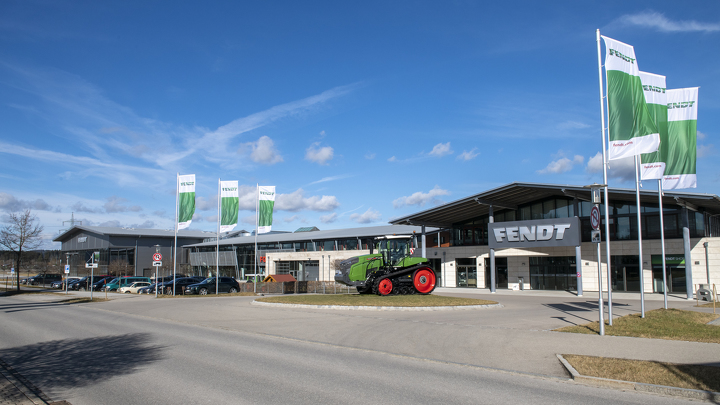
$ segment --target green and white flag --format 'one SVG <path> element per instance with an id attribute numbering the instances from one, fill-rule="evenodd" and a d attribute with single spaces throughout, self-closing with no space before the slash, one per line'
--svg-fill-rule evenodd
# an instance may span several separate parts
<path id="1" fill-rule="evenodd" d="M 663 189 L 673 189 L 696 188 L 697 128 L 698 102 L 698 87 L 667 90 L 668 122 L 668 150 L 665 173 L 663 180 Z"/>
<path id="2" fill-rule="evenodd" d="M 177 228 L 178 230 L 186 228 L 190 226 L 195 209 L 195 175 L 178 175 L 178 221 Z"/>
<path id="3" fill-rule="evenodd" d="M 639 70 L 633 47 L 618 41 L 603 36 L 606 47 L 605 67 L 606 71 L 609 127 L 609 140 L 608 159 L 613 160 L 657 151 L 660 141 L 659 132 L 648 111 L 639 74 Z"/>
<path id="4" fill-rule="evenodd" d="M 259 186 L 258 191 L 259 195 L 258 200 L 258 214 L 257 232 L 258 234 L 271 232 L 272 220 L 275 198 L 275 186 Z"/>
<path id="5" fill-rule="evenodd" d="M 641 180 L 661 179 L 663 178 L 668 150 L 667 111 L 666 77 L 641 71 L 639 72 L 643 87 L 644 94 L 648 110 L 659 132 L 660 138 L 660 145 L 656 152 L 641 155 Z"/>
<path id="6" fill-rule="evenodd" d="M 221 220 L 220 227 L 220 232 L 229 232 L 236 227 L 238 220 L 239 202 L 238 185 L 238 181 L 221 181 L 220 184 L 221 212 L 220 216 Z"/>

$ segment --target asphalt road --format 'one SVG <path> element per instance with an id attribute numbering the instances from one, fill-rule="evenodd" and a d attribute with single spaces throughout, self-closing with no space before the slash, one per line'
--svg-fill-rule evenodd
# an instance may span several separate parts
<path id="1" fill-rule="evenodd" d="M 543 376 L 497 370 L 472 360 L 479 355 L 468 353 L 477 343 L 462 344 L 461 339 L 452 339 L 452 346 L 438 340 L 438 336 L 455 334 L 464 329 L 459 337 L 478 336 L 493 330 L 514 331 L 507 328 L 489 328 L 458 324 L 459 317 L 467 323 L 460 311 L 445 314 L 452 322 L 435 322 L 444 315 L 438 312 L 424 315 L 415 313 L 359 314 L 301 311 L 251 307 L 249 298 L 155 299 L 148 297 L 136 297 L 104 303 L 59 305 L 53 296 L 0 297 L 0 357 L 55 400 L 67 400 L 74 405 L 92 404 L 313 403 L 500 403 L 515 402 L 544 404 L 683 403 L 682 399 L 582 386 L 549 372 Z"/>

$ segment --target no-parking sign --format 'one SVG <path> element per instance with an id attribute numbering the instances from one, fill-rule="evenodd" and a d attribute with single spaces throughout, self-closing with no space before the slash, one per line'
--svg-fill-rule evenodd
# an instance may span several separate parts
<path id="1" fill-rule="evenodd" d="M 591 210 L 590 221 L 591 219 L 591 225 L 593 230 L 599 230 L 600 220 L 600 212 L 599 207 L 598 205 L 594 205 Z"/>

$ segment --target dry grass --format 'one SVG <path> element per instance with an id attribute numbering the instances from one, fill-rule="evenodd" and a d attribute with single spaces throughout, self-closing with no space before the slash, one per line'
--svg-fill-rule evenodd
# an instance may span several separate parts
<path id="1" fill-rule="evenodd" d="M 715 303 L 711 302 L 703 304 L 697 305 L 696 306 L 696 307 L 705 308 L 713 308 L 713 304 L 719 311 L 720 309 L 720 303 L 716 302 Z"/>
<path id="2" fill-rule="evenodd" d="M 72 298 L 64 300 L 59 301 L 58 303 L 65 304 L 77 304 L 81 303 L 100 302 L 104 302 L 111 301 L 110 299 L 93 297 L 92 302 L 89 297 L 82 297 L 80 298 Z"/>
<path id="3" fill-rule="evenodd" d="M 581 375 L 596 377 L 635 382 L 709 391 L 720 392 L 720 367 L 700 365 L 680 364 L 598 357 L 574 355 L 562 355 Z"/>
<path id="4" fill-rule="evenodd" d="M 647 338 L 715 343 L 720 343 L 720 327 L 712 325 L 707 325 L 707 323 L 719 317 L 720 315 L 674 309 L 656 309 L 658 310 L 647 311 L 644 319 L 638 314 L 634 314 L 615 319 L 612 326 L 605 326 L 605 334 L 612 336 L 626 336 Z M 593 322 L 587 324 L 560 328 L 555 331 L 590 334 L 599 334 L 599 322 Z"/>
<path id="5" fill-rule="evenodd" d="M 370 306 L 421 307 L 454 306 L 487 305 L 496 304 L 498 302 L 493 301 L 432 295 L 407 295 L 387 296 L 383 297 L 372 294 L 363 295 L 355 294 L 342 294 L 338 295 L 299 295 L 267 297 L 258 299 L 257 301 L 276 303 L 315 305 L 363 306 Z"/>
<path id="6" fill-rule="evenodd" d="M 226 297 L 249 296 L 255 296 L 258 294 L 251 292 L 240 292 L 236 293 L 222 293 L 217 295 L 213 294 L 209 294 L 204 296 L 202 295 L 196 295 L 192 294 L 186 295 L 178 295 L 174 296 L 170 295 L 158 295 L 158 298 L 183 298 L 214 297 Z"/>

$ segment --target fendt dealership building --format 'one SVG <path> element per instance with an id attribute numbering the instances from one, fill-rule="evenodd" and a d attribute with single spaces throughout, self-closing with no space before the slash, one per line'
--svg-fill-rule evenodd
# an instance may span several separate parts
<path id="1" fill-rule="evenodd" d="M 301 281 L 333 281 L 336 262 L 347 258 L 369 253 L 369 245 L 375 236 L 416 234 L 419 245 L 413 255 L 428 258 L 437 275 L 438 287 L 543 290 L 598 291 L 598 244 L 591 240 L 591 190 L 582 186 L 523 183 L 512 183 L 390 221 L 391 225 L 336 230 L 300 229 L 295 232 L 274 232 L 257 236 L 258 274 L 291 274 Z M 720 283 L 720 197 L 710 194 L 666 192 L 662 196 L 667 284 L 668 292 L 684 295 L 701 283 Z M 663 292 L 662 251 L 658 191 L 640 191 L 643 258 L 639 257 L 636 190 L 609 188 L 610 282 L 613 291 L 639 291 L 642 270 L 644 293 Z M 124 261 L 135 275 L 152 275 L 152 253 L 159 249 L 170 264 L 173 256 L 174 231 L 76 226 L 56 237 L 71 264 L 71 274 L 85 275 L 84 260 L 93 251 L 101 251 L 100 273 L 114 260 Z M 255 273 L 255 236 L 243 231 L 221 236 L 217 255 L 215 233 L 183 230 L 178 233 L 177 269 L 183 274 L 214 275 L 218 255 L 221 274 L 243 279 Z M 607 287 L 604 210 L 603 205 L 601 256 L 604 291 Z"/>

